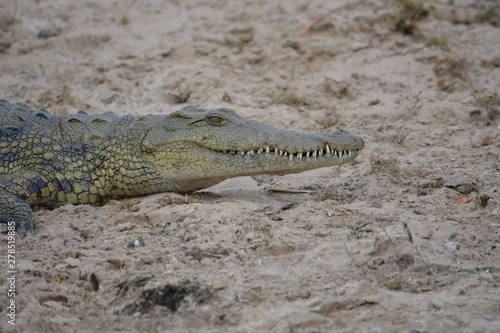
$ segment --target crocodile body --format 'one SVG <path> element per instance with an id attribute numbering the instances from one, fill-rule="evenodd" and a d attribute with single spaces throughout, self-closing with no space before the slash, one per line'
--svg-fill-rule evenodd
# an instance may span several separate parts
<path id="1" fill-rule="evenodd" d="M 0 101 L 0 222 L 14 222 L 18 232 L 22 237 L 29 231 L 33 232 L 32 219 L 32 206 L 53 208 L 66 204 L 83 204 L 102 205 L 108 200 L 166 191 L 185 193 L 209 187 L 229 178 L 248 175 L 294 173 L 317 168 L 346 163 L 354 159 L 365 144 L 360 137 L 341 130 L 328 134 L 305 134 L 279 129 L 253 121 L 243 119 L 230 109 L 199 109 L 187 107 L 168 115 L 118 116 L 111 113 L 90 115 L 82 111 L 71 115 L 53 115 L 44 110 L 33 110 L 26 106 Z"/>

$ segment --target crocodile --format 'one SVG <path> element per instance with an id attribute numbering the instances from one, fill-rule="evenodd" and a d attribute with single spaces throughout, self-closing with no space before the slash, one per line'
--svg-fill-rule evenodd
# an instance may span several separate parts
<path id="1" fill-rule="evenodd" d="M 54 115 L 45 110 L 34 110 L 22 104 L 12 104 L 0 99 L 0 222 L 14 224 L 18 233 L 23 238 L 28 231 L 33 233 L 33 207 L 55 208 L 65 204 L 81 204 L 102 205 L 109 200 L 161 192 L 187 193 L 206 188 L 233 177 L 267 174 L 282 175 L 347 163 L 357 157 L 364 144 L 363 139 L 344 130 L 338 130 L 332 133 L 307 134 L 276 128 L 240 117 L 233 110 L 225 108 L 209 109 L 186 107 L 167 115 L 119 116 L 112 113 L 92 114 L 80 111 L 75 114 Z"/>

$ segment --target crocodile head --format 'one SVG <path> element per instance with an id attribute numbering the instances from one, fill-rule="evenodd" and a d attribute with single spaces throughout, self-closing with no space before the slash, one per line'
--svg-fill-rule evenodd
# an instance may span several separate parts
<path id="1" fill-rule="evenodd" d="M 148 131 L 142 142 L 143 154 L 148 161 L 163 177 L 168 178 L 170 182 L 174 181 L 179 192 L 188 192 L 214 185 L 228 178 L 251 175 L 272 174 L 280 175 L 300 172 L 312 169 L 342 164 L 352 161 L 364 146 L 364 142 L 360 137 L 340 129 L 334 133 L 306 134 L 276 128 L 242 118 L 230 109 L 199 109 L 187 107 L 169 115 Z"/>

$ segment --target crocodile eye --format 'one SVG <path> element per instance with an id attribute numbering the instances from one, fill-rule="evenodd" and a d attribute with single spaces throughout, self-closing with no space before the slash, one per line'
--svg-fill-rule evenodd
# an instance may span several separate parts
<path id="1" fill-rule="evenodd" d="M 218 126 L 223 125 L 227 123 L 226 119 L 223 118 L 219 116 L 215 116 L 211 115 L 213 116 L 207 116 L 206 119 L 207 122 L 212 125 Z"/>

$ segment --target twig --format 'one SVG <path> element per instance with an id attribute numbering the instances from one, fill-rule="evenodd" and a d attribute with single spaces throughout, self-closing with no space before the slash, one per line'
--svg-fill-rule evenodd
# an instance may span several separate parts
<path id="1" fill-rule="evenodd" d="M 272 192 L 288 193 L 293 194 L 312 194 L 316 193 L 316 191 L 308 190 L 298 190 L 286 189 L 272 188 L 267 191 Z"/>
<path id="2" fill-rule="evenodd" d="M 406 233 L 408 241 L 410 241 L 413 245 L 413 237 L 411 232 L 409 228 L 407 223 L 402 221 L 401 222 L 403 226 L 404 232 Z"/>

